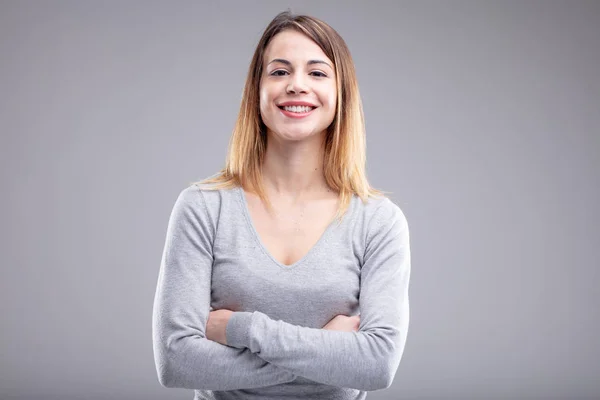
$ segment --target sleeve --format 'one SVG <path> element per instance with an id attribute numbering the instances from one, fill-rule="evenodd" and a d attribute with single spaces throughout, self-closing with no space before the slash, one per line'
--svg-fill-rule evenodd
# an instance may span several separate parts
<path id="1" fill-rule="evenodd" d="M 400 208 L 386 198 L 371 220 L 360 277 L 360 294 L 359 301 L 361 321 L 358 332 L 333 331 L 299 326 L 279 320 L 274 320 L 260 312 L 235 312 L 230 319 L 226 328 L 227 345 L 238 348 L 247 348 L 265 360 L 306 378 L 325 384 L 368 391 L 388 388 L 392 383 L 404 350 L 409 323 L 409 303 L 408 294 L 411 265 L 408 224 Z"/>
<path id="2" fill-rule="evenodd" d="M 210 227 L 202 194 L 198 189 L 188 188 L 179 194 L 170 216 L 155 295 L 152 317 L 152 335 L 155 364 L 160 384 L 166 387 L 175 388 L 218 390 L 229 390 L 269 386 L 294 380 L 297 375 L 269 363 L 248 350 L 226 346 L 206 338 L 205 329 L 210 310 L 211 279 L 213 258 L 212 253 L 213 231 Z"/>

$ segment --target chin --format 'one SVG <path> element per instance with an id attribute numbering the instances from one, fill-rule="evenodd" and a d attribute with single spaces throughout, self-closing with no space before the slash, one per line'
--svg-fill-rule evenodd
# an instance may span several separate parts
<path id="1" fill-rule="evenodd" d="M 281 134 L 276 135 L 282 139 L 292 141 L 298 141 L 303 140 L 311 136 L 309 135 L 311 134 L 290 133 L 285 133 Z"/>
<path id="2" fill-rule="evenodd" d="M 287 126 L 275 127 L 274 132 L 278 132 L 278 136 L 279 136 L 291 139 L 300 139 L 312 137 L 317 136 L 321 132 L 325 131 L 327 127 L 311 126 L 291 126 Z"/>
<path id="3" fill-rule="evenodd" d="M 277 134 L 280 137 L 290 140 L 300 140 L 312 137 L 316 135 L 315 131 L 313 130 L 282 130 L 281 133 Z"/>

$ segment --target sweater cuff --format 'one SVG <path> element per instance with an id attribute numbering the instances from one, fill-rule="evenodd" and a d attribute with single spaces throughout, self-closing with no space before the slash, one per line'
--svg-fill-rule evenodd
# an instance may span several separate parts
<path id="1" fill-rule="evenodd" d="M 252 320 L 253 312 L 233 312 L 226 326 L 226 341 L 228 346 L 239 348 L 244 348 L 249 347 L 250 326 Z"/>

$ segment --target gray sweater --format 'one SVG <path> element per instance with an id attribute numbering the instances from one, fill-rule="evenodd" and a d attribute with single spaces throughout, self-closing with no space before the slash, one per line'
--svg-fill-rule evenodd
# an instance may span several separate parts
<path id="1" fill-rule="evenodd" d="M 186 388 L 195 390 L 195 399 L 365 399 L 368 391 L 388 388 L 392 383 L 404 350 L 409 322 L 410 245 L 407 221 L 401 209 L 387 197 L 370 198 L 366 205 L 355 195 L 341 223 L 333 221 L 318 241 L 302 259 L 288 266 L 275 260 L 262 243 L 250 217 L 245 193 L 241 188 L 213 190 L 192 184 L 181 191 L 173 207 L 168 224 L 153 307 L 152 328 L 154 357 L 160 385 L 171 388 Z M 205 329 L 210 310 L 225 309 L 234 311 L 226 327 L 227 346 L 207 339 Z M 356 332 L 323 330 L 323 326 L 338 314 L 350 316 L 360 314 L 360 329 Z"/>

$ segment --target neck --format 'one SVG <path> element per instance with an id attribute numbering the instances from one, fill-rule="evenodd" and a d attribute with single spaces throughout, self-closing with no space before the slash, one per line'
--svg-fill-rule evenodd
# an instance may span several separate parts
<path id="1" fill-rule="evenodd" d="M 269 138 L 262 168 L 263 183 L 269 196 L 293 199 L 314 197 L 327 192 L 329 188 L 325 180 L 323 168 L 323 162 L 324 150 L 322 141 L 325 133 L 300 141 L 290 141 L 284 142 L 273 140 L 273 134 Z"/>

